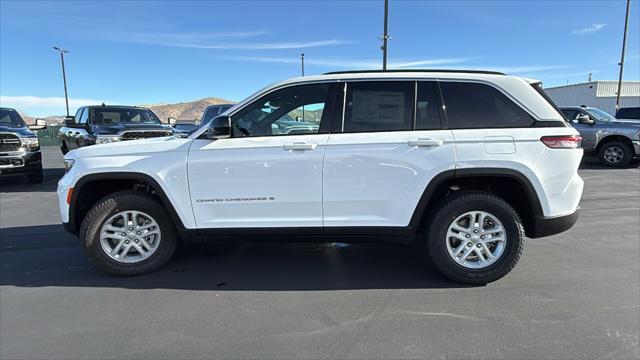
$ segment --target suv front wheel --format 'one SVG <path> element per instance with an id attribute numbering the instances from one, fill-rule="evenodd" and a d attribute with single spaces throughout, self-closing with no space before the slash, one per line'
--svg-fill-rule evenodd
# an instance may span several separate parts
<path id="1" fill-rule="evenodd" d="M 137 275 L 154 271 L 166 264 L 172 257 L 176 249 L 178 238 L 172 222 L 161 204 L 148 194 L 134 191 L 125 191 L 112 194 L 99 201 L 89 212 L 83 220 L 79 235 L 84 244 L 91 261 L 105 272 L 116 275 Z"/>
<path id="2" fill-rule="evenodd" d="M 482 285 L 502 278 L 514 268 L 522 253 L 524 245 L 524 229 L 517 213 L 510 204 L 497 196 L 487 193 L 475 192 L 463 192 L 450 196 L 433 217 L 428 225 L 426 245 L 432 261 L 441 273 L 450 279 L 463 284 Z"/>

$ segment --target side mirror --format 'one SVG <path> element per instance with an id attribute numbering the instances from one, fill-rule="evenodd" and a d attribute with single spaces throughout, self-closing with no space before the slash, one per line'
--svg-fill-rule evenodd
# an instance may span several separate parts
<path id="1" fill-rule="evenodd" d="M 47 125 L 45 120 L 43 119 L 36 119 L 34 125 L 28 125 L 29 129 L 34 130 L 40 130 L 45 129 Z"/>
<path id="2" fill-rule="evenodd" d="M 578 116 L 577 121 L 578 123 L 590 125 L 594 123 L 595 121 L 585 114 L 582 114 Z"/>
<path id="3" fill-rule="evenodd" d="M 177 122 L 176 118 L 170 117 L 168 119 L 168 124 L 171 126 L 175 126 Z"/>
<path id="4" fill-rule="evenodd" d="M 75 116 L 69 116 L 65 117 L 64 123 L 66 127 L 76 127 Z"/>
<path id="5" fill-rule="evenodd" d="M 214 118 L 209 122 L 207 131 L 205 132 L 206 138 L 211 139 L 218 139 L 229 138 L 231 135 L 231 118 L 225 115 L 221 115 Z"/>

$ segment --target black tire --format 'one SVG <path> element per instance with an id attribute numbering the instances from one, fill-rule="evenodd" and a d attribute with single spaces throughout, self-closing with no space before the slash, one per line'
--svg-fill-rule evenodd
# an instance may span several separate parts
<path id="1" fill-rule="evenodd" d="M 61 149 L 62 154 L 65 155 L 69 152 L 67 151 L 69 151 L 67 146 L 65 142 L 62 142 Z"/>
<path id="2" fill-rule="evenodd" d="M 168 262 L 174 254 L 179 239 L 173 223 L 161 204 L 151 196 L 145 193 L 137 191 L 123 191 L 109 195 L 98 202 L 84 218 L 80 229 L 79 236 L 85 247 L 90 261 L 103 271 L 110 274 L 122 276 L 138 275 L 156 271 Z M 100 230 L 104 222 L 117 213 L 125 210 L 133 210 L 142 211 L 155 219 L 161 231 L 161 241 L 156 251 L 146 259 L 135 263 L 123 263 L 110 258 L 104 251 L 100 243 Z"/>
<path id="3" fill-rule="evenodd" d="M 633 157 L 634 151 L 631 145 L 622 141 L 609 141 L 599 147 L 598 156 L 602 164 L 613 167 L 626 167 L 631 161 Z M 622 157 L 619 161 L 615 162 L 609 161 L 610 157 L 606 156 L 608 149 L 620 149 L 617 151 L 622 151 Z"/>
<path id="4" fill-rule="evenodd" d="M 489 193 L 472 191 L 455 194 L 447 198 L 441 203 L 441 207 L 428 222 L 425 234 L 425 241 L 428 254 L 438 270 L 446 277 L 456 282 L 471 285 L 483 285 L 497 280 L 505 276 L 514 268 L 521 256 L 524 246 L 524 228 L 518 214 L 511 205 L 502 199 Z M 469 211 L 486 211 L 495 216 L 503 225 L 507 239 L 504 251 L 497 261 L 483 269 L 472 269 L 464 267 L 452 259 L 447 249 L 447 232 L 450 225 L 457 217 Z"/>
<path id="5" fill-rule="evenodd" d="M 43 171 L 41 167 L 39 170 L 33 173 L 27 175 L 28 181 L 33 184 L 39 184 L 43 182 Z"/>

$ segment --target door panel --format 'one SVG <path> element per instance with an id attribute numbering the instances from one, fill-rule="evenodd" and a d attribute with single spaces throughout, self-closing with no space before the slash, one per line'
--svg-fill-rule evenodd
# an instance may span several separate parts
<path id="1" fill-rule="evenodd" d="M 427 185 L 436 175 L 444 171 L 453 169 L 455 164 L 455 152 L 452 133 L 448 130 L 414 131 L 340 134 L 330 135 L 325 152 L 324 173 L 324 223 L 325 227 L 352 226 L 407 226 L 419 200 Z"/>
<path id="2" fill-rule="evenodd" d="M 218 140 L 195 140 L 190 151 L 188 169 L 192 205 L 198 228 L 301 227 L 322 227 L 322 162 L 328 135 L 326 130 L 330 127 L 334 108 L 335 84 L 317 83 L 285 87 L 268 93 L 231 115 L 232 137 Z"/>
<path id="3" fill-rule="evenodd" d="M 190 148 L 188 169 L 192 206 L 198 228 L 229 228 L 322 226 L 322 161 L 328 134 L 301 135 L 222 139 L 214 141 L 208 140 L 195 140 Z"/>

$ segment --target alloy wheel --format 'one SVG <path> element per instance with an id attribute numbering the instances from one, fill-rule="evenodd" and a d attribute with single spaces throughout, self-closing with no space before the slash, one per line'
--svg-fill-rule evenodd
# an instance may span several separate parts
<path id="1" fill-rule="evenodd" d="M 616 146 L 609 146 L 611 147 L 606 148 L 603 155 L 604 158 L 608 163 L 615 164 L 619 163 L 624 157 L 624 152 L 620 147 Z"/>
<path id="2" fill-rule="evenodd" d="M 102 226 L 100 232 L 100 243 L 103 250 L 111 259 L 123 263 L 135 263 L 140 262 L 148 258 L 155 253 L 159 246 L 161 239 L 161 230 L 156 220 L 148 214 L 138 211 L 129 210 L 119 212 L 109 218 Z"/>
<path id="3" fill-rule="evenodd" d="M 473 269 L 480 269 L 485 268 L 497 262 L 504 253 L 507 240 L 505 229 L 501 222 L 493 215 L 487 212 L 481 211 L 469 211 L 457 217 L 449 226 L 446 237 L 446 244 L 448 252 L 452 259 L 458 264 L 466 268 Z"/>

